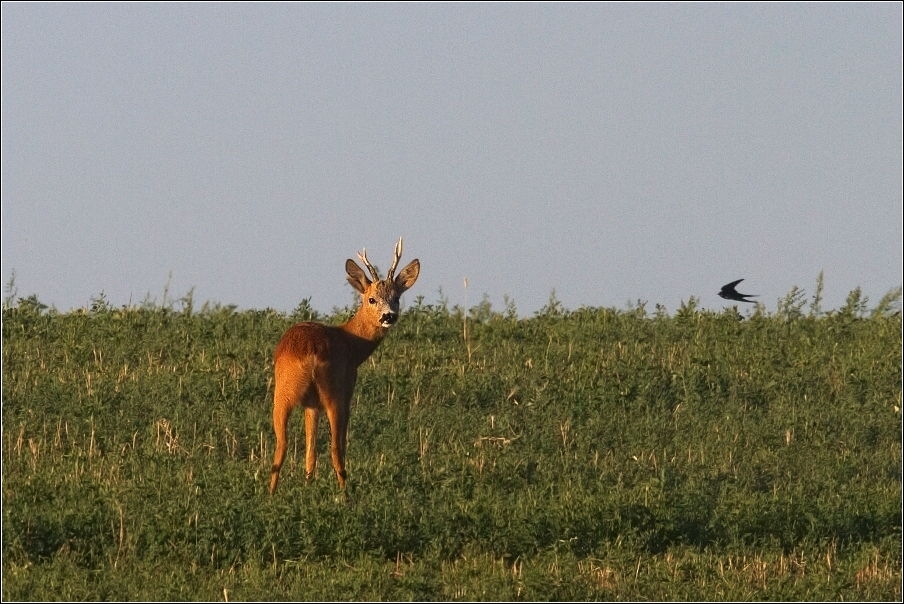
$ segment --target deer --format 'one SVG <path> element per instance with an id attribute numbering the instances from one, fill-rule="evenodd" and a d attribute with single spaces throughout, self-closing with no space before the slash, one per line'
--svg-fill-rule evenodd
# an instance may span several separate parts
<path id="1" fill-rule="evenodd" d="M 317 456 L 316 447 L 317 426 L 321 411 L 327 414 L 331 431 L 331 459 L 340 487 L 348 502 L 346 486 L 348 480 L 345 463 L 351 401 L 359 366 L 372 355 L 389 330 L 399 319 L 400 296 L 414 285 L 420 270 L 419 259 L 414 259 L 395 276 L 395 271 L 402 254 L 402 237 L 395 246 L 394 259 L 385 279 L 380 279 L 377 269 L 368 261 L 365 248 L 357 256 L 370 273 L 370 279 L 351 258 L 346 261 L 347 280 L 360 295 L 361 302 L 351 320 L 336 326 L 313 322 L 300 322 L 289 328 L 279 341 L 274 352 L 274 398 L 273 419 L 276 442 L 274 460 L 271 470 L 270 495 L 274 495 L 287 449 L 287 426 L 292 411 L 300 405 L 304 408 L 305 418 L 306 452 L 305 463 L 306 481 L 314 477 Z"/>

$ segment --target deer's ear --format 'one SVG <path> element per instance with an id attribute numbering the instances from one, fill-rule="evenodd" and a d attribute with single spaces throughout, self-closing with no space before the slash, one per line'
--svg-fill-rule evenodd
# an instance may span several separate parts
<path id="1" fill-rule="evenodd" d="M 394 283 L 399 294 L 412 287 L 418 277 L 420 267 L 418 259 L 414 259 L 403 269 L 395 279 Z"/>
<path id="2" fill-rule="evenodd" d="M 360 293 L 363 294 L 371 282 L 367 277 L 362 269 L 351 259 L 347 259 L 346 264 L 347 279 L 354 289 Z"/>

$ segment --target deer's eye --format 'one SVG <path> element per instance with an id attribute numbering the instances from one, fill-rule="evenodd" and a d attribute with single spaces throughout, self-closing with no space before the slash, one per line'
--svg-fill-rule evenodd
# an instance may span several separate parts
<path id="1" fill-rule="evenodd" d="M 370 299 L 369 297 L 369 303 L 372 305 L 376 304 L 376 302 L 375 298 L 371 297 Z"/>

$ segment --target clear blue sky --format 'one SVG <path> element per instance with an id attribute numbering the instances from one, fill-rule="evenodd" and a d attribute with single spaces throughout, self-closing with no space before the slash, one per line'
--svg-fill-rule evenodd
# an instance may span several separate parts
<path id="1" fill-rule="evenodd" d="M 486 294 L 499 310 L 507 294 L 525 316 L 545 305 L 553 289 L 565 307 L 626 305 L 638 300 L 664 304 L 671 313 L 692 295 L 713 310 L 729 304 L 714 295 L 722 284 L 744 276 L 740 292 L 758 294 L 769 310 L 796 284 L 812 294 L 819 271 L 825 274 L 825 308 L 838 308 L 855 286 L 875 301 L 902 280 L 902 4 L 80 4 L 2 3 L 2 280 L 7 283 L 15 270 L 17 290 L 63 310 L 85 306 L 102 292 L 116 306 L 164 296 L 182 297 L 193 287 L 195 301 L 291 311 L 304 297 L 321 311 L 353 302 L 343 263 L 366 245 L 370 260 L 385 270 L 399 235 L 406 241 L 402 264 L 417 256 L 422 266 L 420 279 L 406 297 L 437 301 L 440 287 L 451 304 L 474 305 Z"/>

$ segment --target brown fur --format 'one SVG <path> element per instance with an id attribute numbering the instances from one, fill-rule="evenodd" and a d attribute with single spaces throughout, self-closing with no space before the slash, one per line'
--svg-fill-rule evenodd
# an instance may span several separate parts
<path id="1" fill-rule="evenodd" d="M 287 447 L 287 424 L 292 411 L 300 405 L 304 408 L 306 440 L 306 478 L 313 477 L 316 464 L 316 429 L 320 411 L 326 412 L 331 428 L 331 457 L 340 487 L 345 490 L 347 478 L 345 462 L 350 405 L 359 366 L 371 355 L 398 316 L 400 295 L 414 284 L 419 274 L 419 262 L 416 258 L 404 268 L 396 278 L 371 281 L 351 259 L 345 264 L 349 282 L 361 295 L 362 301 L 355 315 L 347 323 L 337 326 L 308 322 L 295 324 L 283 335 L 274 352 L 275 385 L 273 418 L 276 437 L 276 448 L 271 474 L 270 494 L 275 492 Z M 401 253 L 401 239 L 396 249 L 395 266 Z"/>

